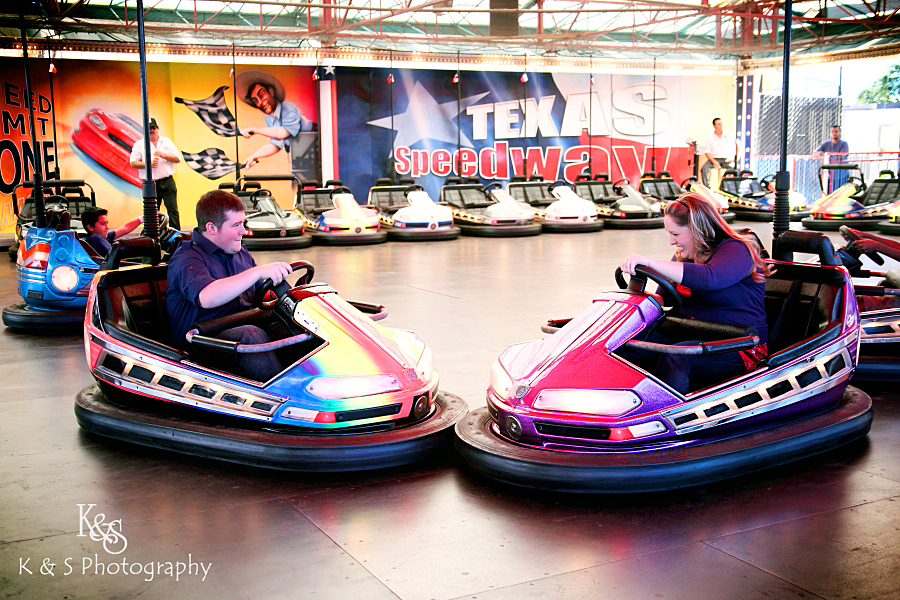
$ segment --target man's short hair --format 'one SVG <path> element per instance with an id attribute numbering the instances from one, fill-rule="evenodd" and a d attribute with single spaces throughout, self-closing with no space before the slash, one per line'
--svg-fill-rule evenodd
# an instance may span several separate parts
<path id="1" fill-rule="evenodd" d="M 85 230 L 89 231 L 88 227 L 93 228 L 98 221 L 100 216 L 107 215 L 109 210 L 97 207 L 87 207 L 82 213 L 80 219 Z"/>
<path id="2" fill-rule="evenodd" d="M 831 127 L 832 129 L 836 128 L 840 130 L 841 130 L 841 126 L 839 125 L 832 125 Z"/>
<path id="3" fill-rule="evenodd" d="M 219 230 L 226 219 L 226 212 L 240 212 L 244 210 L 243 202 L 234 194 L 225 190 L 217 189 L 206 193 L 201 197 L 196 206 L 196 217 L 199 229 L 204 232 L 207 223 L 211 223 Z"/>
<path id="4" fill-rule="evenodd" d="M 715 126 L 716 121 L 720 121 L 722 119 L 718 117 L 717 117 L 712 120 L 712 125 Z"/>

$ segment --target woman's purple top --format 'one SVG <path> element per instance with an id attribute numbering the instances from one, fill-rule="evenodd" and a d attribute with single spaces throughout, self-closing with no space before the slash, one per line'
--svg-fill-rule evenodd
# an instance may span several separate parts
<path id="1" fill-rule="evenodd" d="M 742 241 L 727 236 L 714 250 L 708 261 L 704 265 L 685 261 L 682 284 L 691 290 L 690 298 L 685 298 L 679 316 L 748 327 L 756 327 L 759 332 L 761 343 L 767 343 L 768 333 L 764 300 L 765 296 L 765 281 L 756 282 L 751 275 L 754 270 L 753 258 L 750 251 Z"/>

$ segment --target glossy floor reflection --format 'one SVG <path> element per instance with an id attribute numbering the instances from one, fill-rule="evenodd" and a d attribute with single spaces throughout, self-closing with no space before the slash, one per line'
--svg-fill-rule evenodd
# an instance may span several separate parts
<path id="1" fill-rule="evenodd" d="M 875 400 L 876 417 L 868 439 L 817 458 L 716 484 L 675 492 L 614 497 L 564 496 L 510 488 L 473 477 L 450 455 L 428 464 L 374 473 L 311 476 L 261 471 L 100 440 L 82 433 L 73 417 L 73 396 L 90 382 L 80 336 L 31 336 L 0 330 L 0 445 L 0 585 L 6 598 L 335 598 L 426 600 L 432 599 L 815 598 L 900 598 L 900 393 L 895 389 L 869 390 Z M 502 239 L 461 238 L 457 241 L 339 248 L 318 247 L 283 253 L 256 253 L 257 261 L 308 259 L 316 265 L 316 280 L 330 282 L 345 298 L 386 304 L 391 314 L 384 324 L 414 331 L 432 347 L 444 389 L 462 397 L 473 408 L 483 405 L 490 364 L 508 344 L 541 337 L 541 322 L 576 314 L 600 291 L 614 288 L 613 270 L 627 252 L 669 257 L 668 236 L 660 230 Z M 17 303 L 14 265 L 1 263 L 0 302 Z M 110 535 L 90 537 L 91 524 L 121 519 L 123 540 Z M 771 239 L 771 226 L 754 226 L 767 244 Z"/>

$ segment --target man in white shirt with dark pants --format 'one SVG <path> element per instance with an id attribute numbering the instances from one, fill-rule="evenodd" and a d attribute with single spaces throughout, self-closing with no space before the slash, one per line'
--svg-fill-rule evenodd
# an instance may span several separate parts
<path id="1" fill-rule="evenodd" d="M 738 150 L 734 134 L 724 130 L 722 120 L 715 117 L 712 122 L 714 127 L 714 132 L 707 138 L 704 151 L 706 160 L 701 169 L 701 176 L 704 185 L 709 186 L 709 172 L 714 168 L 734 168 Z"/>
<path id="2" fill-rule="evenodd" d="M 174 179 L 175 167 L 182 160 L 179 152 L 170 139 L 159 135 L 159 129 L 155 118 L 150 118 L 149 123 L 149 138 L 151 143 L 152 161 L 151 159 L 152 177 L 156 184 L 157 199 L 162 199 L 169 217 L 169 225 L 175 229 L 181 230 L 177 200 L 177 190 Z M 145 141 L 142 137 L 133 146 L 130 158 L 132 167 L 139 169 L 146 169 L 144 154 Z M 146 179 L 146 170 L 140 174 L 142 179 Z"/>

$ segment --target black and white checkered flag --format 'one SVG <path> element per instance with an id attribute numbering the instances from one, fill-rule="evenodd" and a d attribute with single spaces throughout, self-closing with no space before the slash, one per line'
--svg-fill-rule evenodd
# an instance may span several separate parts
<path id="1" fill-rule="evenodd" d="M 184 158 L 187 165 L 200 174 L 210 179 L 217 179 L 235 171 L 237 164 L 226 156 L 223 150 L 216 148 L 209 148 L 198 153 L 194 153 L 182 152 Z"/>
<path id="2" fill-rule="evenodd" d="M 184 105 L 191 110 L 216 134 L 225 137 L 234 137 L 236 133 L 236 124 L 235 119 L 226 105 L 224 98 L 224 92 L 229 86 L 221 86 L 207 99 L 193 101 L 175 97 L 175 101 Z"/>

